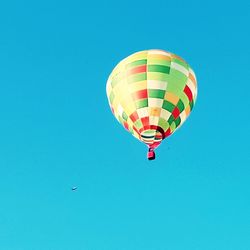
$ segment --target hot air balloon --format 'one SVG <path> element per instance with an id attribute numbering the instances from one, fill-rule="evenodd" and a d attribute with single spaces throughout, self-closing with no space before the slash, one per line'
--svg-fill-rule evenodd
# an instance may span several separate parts
<path id="1" fill-rule="evenodd" d="M 114 68 L 107 81 L 106 90 L 109 103 L 111 110 L 116 118 L 123 126 L 127 130 L 135 137 L 144 143 L 148 146 L 148 151 L 147 155 L 149 160 L 155 159 L 155 154 L 154 150 L 159 146 L 161 142 L 176 131 L 183 123 L 187 118 L 193 108 L 197 95 L 197 87 L 195 74 L 189 65 L 180 57 L 172 53 L 161 50 L 155 49 L 142 51 L 133 54 L 124 59 Z"/>

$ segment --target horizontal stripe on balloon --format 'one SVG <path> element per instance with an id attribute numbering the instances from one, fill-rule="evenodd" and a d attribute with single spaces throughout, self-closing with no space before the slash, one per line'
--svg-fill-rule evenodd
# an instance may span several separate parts
<path id="1" fill-rule="evenodd" d="M 146 72 L 147 68 L 147 66 L 145 65 L 141 65 L 143 66 L 139 66 L 131 69 L 127 71 L 127 75 L 129 75 L 141 73 Z"/>
<path id="2" fill-rule="evenodd" d="M 127 69 L 135 67 L 141 65 L 146 65 L 147 63 L 147 59 L 140 59 L 142 60 L 137 60 L 127 64 L 126 67 Z"/>
<path id="3" fill-rule="evenodd" d="M 169 74 L 170 71 L 170 67 L 161 65 L 148 65 L 148 72 L 158 72 L 162 73 Z"/>
<path id="4" fill-rule="evenodd" d="M 141 90 L 136 92 L 132 94 L 134 99 L 136 100 L 139 99 L 143 99 L 148 98 L 148 93 L 147 89 L 143 89 L 145 90 Z"/>

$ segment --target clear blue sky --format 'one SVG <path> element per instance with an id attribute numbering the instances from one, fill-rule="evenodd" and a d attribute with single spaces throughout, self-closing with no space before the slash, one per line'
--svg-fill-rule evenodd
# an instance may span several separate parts
<path id="1" fill-rule="evenodd" d="M 250 81 L 249 58 L 250 54 L 249 17 L 249 1 L 123 1 L 48 1 L 2 1 L 0 5 L 0 202 L 0 250 L 250 250 L 250 174 L 249 131 Z M 113 67 L 123 58 L 134 52 L 152 48 L 164 49 L 180 55 L 190 63 L 197 75 L 199 90 L 197 103 L 190 117 L 180 129 L 157 149 L 157 160 L 149 163 L 145 157 L 146 147 L 131 136 L 116 122 L 109 109 L 105 91 L 106 80 Z M 77 192 L 70 192 L 71 185 L 79 186 Z"/>

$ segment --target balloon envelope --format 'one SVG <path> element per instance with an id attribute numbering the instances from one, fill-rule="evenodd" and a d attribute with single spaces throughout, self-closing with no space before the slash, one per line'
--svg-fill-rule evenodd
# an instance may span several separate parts
<path id="1" fill-rule="evenodd" d="M 112 111 L 117 120 L 134 136 L 148 146 L 151 152 L 166 138 L 173 133 L 180 127 L 189 115 L 194 105 L 197 95 L 197 87 L 195 74 L 189 65 L 180 57 L 172 53 L 161 50 L 147 50 L 132 54 L 120 62 L 113 70 L 108 79 L 106 88 L 108 100 Z"/>

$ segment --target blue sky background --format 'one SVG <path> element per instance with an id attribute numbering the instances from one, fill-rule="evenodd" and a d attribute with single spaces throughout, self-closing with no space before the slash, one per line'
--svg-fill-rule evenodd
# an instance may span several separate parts
<path id="1" fill-rule="evenodd" d="M 250 128 L 249 109 L 250 76 L 249 57 L 250 53 L 249 18 L 250 5 L 248 1 L 133 1 L 105 1 L 101 2 L 69 1 L 1 1 L 0 9 L 0 250 L 202 250 L 250 250 L 250 155 L 249 150 Z M 120 60 L 134 52 L 152 48 L 161 48 L 178 54 L 190 63 L 197 75 L 199 90 L 197 103 L 190 117 L 178 132 L 165 141 L 157 151 L 157 159 L 151 163 L 146 160 L 146 147 L 131 136 L 116 121 L 109 110 L 105 90 L 106 80 L 112 69 Z M 70 192 L 71 185 L 79 186 L 77 192 Z"/>

